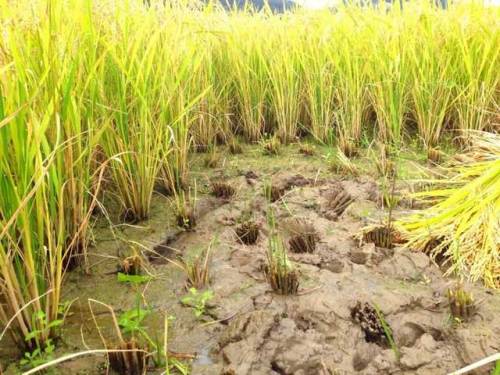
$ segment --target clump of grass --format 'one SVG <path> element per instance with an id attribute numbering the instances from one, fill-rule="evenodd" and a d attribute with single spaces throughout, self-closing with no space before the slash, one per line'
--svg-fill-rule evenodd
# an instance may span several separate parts
<path id="1" fill-rule="evenodd" d="M 221 154 L 217 151 L 216 147 L 210 147 L 208 152 L 204 159 L 204 163 L 205 167 L 211 168 L 215 168 L 220 164 L 221 158 Z"/>
<path id="2" fill-rule="evenodd" d="M 192 199 L 189 193 L 186 195 L 185 191 L 181 191 L 175 194 L 176 214 L 176 219 L 177 225 L 181 228 L 188 230 L 193 230 L 196 225 L 196 217 L 195 206 L 196 198 Z"/>
<path id="3" fill-rule="evenodd" d="M 334 113 L 339 147 L 343 154 L 348 157 L 352 157 L 356 155 L 358 146 L 361 140 L 363 122 L 364 122 L 367 105 L 367 95 L 366 95 L 368 79 L 367 66 L 363 57 L 365 47 L 359 44 L 354 42 L 355 38 L 353 33 L 348 30 L 357 29 L 357 35 L 362 38 L 367 37 L 367 30 L 361 30 L 354 24 L 353 20 L 349 20 L 343 25 L 339 25 L 343 35 L 341 38 L 335 38 L 337 53 L 331 53 L 331 58 L 336 72 L 334 86 L 335 86 L 334 97 Z"/>
<path id="4" fill-rule="evenodd" d="M 301 37 L 296 33 L 290 33 L 284 34 L 280 32 L 278 37 L 278 41 L 284 47 L 273 51 L 269 54 L 266 66 L 270 84 L 269 90 L 271 115 L 276 121 L 276 134 L 283 144 L 287 144 L 294 140 L 297 134 L 299 118 L 301 109 L 301 102 L 296 99 L 302 95 L 302 70 L 300 58 L 301 52 L 298 47 L 296 38 Z M 277 146 L 271 146 L 267 153 L 276 154 Z"/>
<path id="5" fill-rule="evenodd" d="M 210 242 L 207 248 L 200 253 L 195 256 L 191 259 L 184 261 L 183 266 L 187 276 L 189 286 L 195 288 L 199 290 L 205 288 L 209 284 L 210 278 L 210 267 L 212 256 L 212 249 L 215 244 L 215 239 Z"/>
<path id="6" fill-rule="evenodd" d="M 385 178 L 389 178 L 393 177 L 396 173 L 396 166 L 395 161 L 391 160 L 389 151 L 387 145 L 381 142 L 378 142 L 374 150 L 371 151 L 371 155 L 376 167 L 378 175 Z"/>
<path id="7" fill-rule="evenodd" d="M 395 231 L 392 227 L 385 225 L 373 225 L 363 228 L 362 233 L 362 241 L 366 243 L 373 243 L 376 245 L 374 246 L 390 249 L 394 247 L 394 244 L 397 239 L 397 235 Z"/>
<path id="8" fill-rule="evenodd" d="M 427 156 L 428 160 L 435 163 L 439 163 L 442 160 L 443 156 L 443 152 L 437 148 L 435 147 L 428 147 L 427 152 Z"/>
<path id="9" fill-rule="evenodd" d="M 474 299 L 472 294 L 463 289 L 462 285 L 458 283 L 453 289 L 448 289 L 447 294 L 448 299 L 450 308 L 451 315 L 455 321 L 459 322 L 468 321 L 474 315 L 476 311 L 476 307 Z"/>
<path id="10" fill-rule="evenodd" d="M 247 245 L 255 244 L 258 238 L 260 229 L 258 224 L 251 220 L 247 220 L 241 224 L 236 228 L 236 233 L 241 242 Z"/>
<path id="11" fill-rule="evenodd" d="M 394 247 L 394 244 L 403 242 L 402 235 L 395 227 L 393 221 L 393 212 L 394 208 L 398 202 L 395 195 L 396 179 L 396 175 L 393 174 L 390 180 L 386 177 L 384 181 L 384 199 L 388 205 L 388 210 L 386 223 L 368 226 L 363 228 L 361 232 L 363 242 L 374 243 L 376 246 L 390 249 Z M 388 182 L 390 183 L 390 187 L 386 187 Z"/>
<path id="12" fill-rule="evenodd" d="M 351 161 L 349 159 L 343 151 L 338 147 L 335 153 L 331 156 L 330 163 L 331 167 L 334 172 L 339 174 L 346 175 L 356 176 L 360 174 L 359 168 Z"/>
<path id="13" fill-rule="evenodd" d="M 228 143 L 228 148 L 230 153 L 234 155 L 243 153 L 243 148 L 242 146 L 237 138 L 238 137 L 231 137 L 231 138 Z"/>
<path id="14" fill-rule="evenodd" d="M 316 248 L 316 245 L 319 240 L 319 236 L 312 223 L 309 221 L 302 219 L 295 219 L 287 223 L 287 230 L 290 236 L 289 242 L 290 250 L 295 253 L 313 253 Z"/>
<path id="15" fill-rule="evenodd" d="M 133 255 L 124 258 L 120 261 L 119 268 L 119 272 L 128 275 L 140 275 L 144 266 L 144 261 L 140 254 L 135 252 Z"/>
<path id="16" fill-rule="evenodd" d="M 231 198 L 235 193 L 235 191 L 234 187 L 229 184 L 225 182 L 219 181 L 216 181 L 211 183 L 211 194 L 218 198 L 227 199 Z"/>
<path id="17" fill-rule="evenodd" d="M 312 156 L 314 155 L 316 151 L 313 145 L 312 145 L 308 143 L 300 143 L 299 148 L 299 153 L 300 153 L 305 156 Z"/>
<path id="18" fill-rule="evenodd" d="M 277 135 L 273 135 L 273 136 L 268 138 L 261 141 L 261 145 L 263 149 L 264 154 L 273 156 L 274 155 L 278 155 L 280 152 L 281 147 L 281 143 L 280 139 Z"/>
<path id="19" fill-rule="evenodd" d="M 357 147 L 355 142 L 349 139 L 342 138 L 339 140 L 338 149 L 340 154 L 348 158 L 356 157 L 358 154 L 358 147 Z"/>
<path id="20" fill-rule="evenodd" d="M 299 281 L 299 275 L 297 271 L 289 260 L 282 238 L 277 234 L 274 216 L 271 210 L 268 214 L 268 221 L 270 228 L 270 232 L 268 244 L 267 259 L 267 264 L 265 270 L 266 277 L 272 289 L 279 294 L 286 295 L 298 293 Z"/>

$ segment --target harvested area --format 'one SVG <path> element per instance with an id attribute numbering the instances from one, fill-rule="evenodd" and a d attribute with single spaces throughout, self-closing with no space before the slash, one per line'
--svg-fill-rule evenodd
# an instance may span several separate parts
<path id="1" fill-rule="evenodd" d="M 412 252 L 395 243 L 391 248 L 378 247 L 366 236 L 360 235 L 362 227 L 383 222 L 387 215 L 381 197 L 383 192 L 369 157 L 358 157 L 354 162 L 363 173 L 357 177 L 332 173 L 322 151 L 306 158 L 294 144 L 283 149 L 279 155 L 263 156 L 261 148 L 246 145 L 243 154 L 226 156 L 214 170 L 203 168 L 203 153 L 192 156 L 192 178 L 197 180 L 196 226 L 189 230 L 179 229 L 172 208 L 172 198 L 155 193 L 150 219 L 137 225 L 123 224 L 110 226 L 108 219 L 102 216 L 97 220 L 93 245 L 89 250 L 90 274 L 78 270 L 68 273 L 63 298 L 74 302 L 63 328 L 57 352 L 64 353 L 103 348 L 99 333 L 110 343 L 116 334 L 108 309 L 94 303 L 89 311 L 88 298 L 106 303 L 120 316 L 138 304 L 151 311 L 141 324 L 153 340 L 163 340 L 165 316 L 169 317 L 168 350 L 182 357 L 196 356 L 190 362 L 192 374 L 386 374 L 443 374 L 500 351 L 500 294 L 477 283 L 464 285 L 475 297 L 477 311 L 465 322 L 457 323 L 451 318 L 447 292 L 457 281 L 443 276 L 443 270 L 423 252 Z M 297 295 L 280 295 L 273 291 L 266 279 L 266 257 L 270 232 L 268 213 L 272 207 L 276 226 L 299 277 Z M 191 286 L 181 265 L 210 246 L 210 253 L 205 257 L 209 263 L 208 284 L 195 293 L 210 290 L 213 294 L 201 304 L 198 298 L 185 299 Z M 396 218 L 411 212 L 413 203 L 406 196 L 412 190 L 407 170 L 418 170 L 409 156 L 396 161 L 401 177 L 397 179 L 394 193 L 401 198 L 393 213 Z M 105 357 L 80 357 L 50 370 L 62 374 L 101 374 L 105 366 Z M 120 282 L 117 276 L 121 259 L 131 254 L 131 249 L 143 259 L 142 282 Z M 241 241 L 237 228 L 250 221 L 259 226 L 255 243 Z M 214 180 L 223 181 L 235 190 L 219 198 L 212 193 Z M 17 355 L 9 345 L 1 345 L 0 350 L 2 361 Z M 279 196 L 266 196 L 269 185 L 274 186 Z"/>

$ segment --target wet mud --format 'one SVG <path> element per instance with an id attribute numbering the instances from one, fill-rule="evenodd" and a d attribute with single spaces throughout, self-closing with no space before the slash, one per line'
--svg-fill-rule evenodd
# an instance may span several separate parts
<path id="1" fill-rule="evenodd" d="M 106 223 L 97 223 L 95 245 L 90 250 L 91 274 L 87 275 L 74 271 L 68 274 L 63 299 L 75 299 L 63 330 L 59 351 L 70 352 L 103 346 L 88 307 L 88 297 L 109 304 L 118 313 L 131 309 L 139 296 L 154 312 L 145 322 L 147 331 L 162 336 L 164 315 L 173 316 L 169 337 L 169 350 L 197 354 L 190 371 L 195 374 L 445 374 L 500 350 L 500 295 L 477 284 L 465 284 L 478 302 L 477 313 L 467 323 L 456 325 L 451 321 L 446 291 L 457 281 L 443 276 L 443 270 L 425 254 L 404 249 L 397 242 L 390 250 L 360 239 L 360 229 L 369 224 L 380 223 L 387 215 L 377 198 L 381 193 L 375 176 L 366 175 L 354 178 L 336 176 L 330 172 L 321 156 L 303 157 L 297 149 L 289 148 L 282 156 L 264 157 L 255 149 L 224 159 L 221 169 L 214 171 L 236 190 L 230 199 L 218 199 L 210 195 L 209 178 L 202 169 L 192 172 L 197 181 L 207 180 L 206 186 L 200 185 L 196 227 L 190 232 L 177 229 L 171 203 L 168 198 L 158 195 L 154 197 L 153 211 L 148 221 L 134 225 L 115 225 L 111 231 Z M 274 294 L 264 276 L 269 229 L 266 220 L 266 211 L 271 205 L 274 210 L 279 230 L 288 248 L 292 233 L 286 228 L 290 220 L 304 220 L 314 228 L 315 244 L 312 252 L 288 252 L 299 272 L 300 283 L 297 295 L 285 296 Z M 180 303 L 181 297 L 186 294 L 186 276 L 176 263 L 195 250 L 205 248 L 216 235 L 211 267 L 210 289 L 215 293 L 201 318 L 195 317 L 191 308 Z M 119 283 L 112 271 L 116 269 L 118 255 L 131 246 L 138 248 L 146 260 L 146 269 L 152 280 L 138 287 Z M 87 357 L 59 365 L 60 373 L 100 374 L 104 372 L 105 358 Z M 238 237 L 237 228 L 249 219 L 259 226 L 259 233 L 255 243 L 247 244 Z M 94 310 L 102 335 L 111 340 L 114 334 L 110 317 L 106 309 L 95 306 Z M 364 305 L 376 306 L 392 334 L 396 349 L 390 344 L 374 313 Z M 264 194 L 264 185 L 270 181 L 281 190 L 281 196 L 270 203 Z M 393 211 L 397 218 L 411 209 L 402 204 Z M 373 170 L 366 160 L 366 171 Z"/>

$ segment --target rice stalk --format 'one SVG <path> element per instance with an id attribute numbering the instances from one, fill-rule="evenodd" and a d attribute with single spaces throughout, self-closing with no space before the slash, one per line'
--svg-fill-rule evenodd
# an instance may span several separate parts
<path id="1" fill-rule="evenodd" d="M 402 220 L 397 223 L 406 232 L 407 248 L 426 251 L 435 257 L 439 256 L 447 258 L 449 268 L 446 274 L 455 273 L 474 281 L 481 280 L 489 287 L 498 288 L 500 284 L 500 261 L 499 257 L 500 237 L 500 141 L 496 135 L 488 150 L 482 148 L 484 160 L 473 161 L 449 168 L 449 177 L 438 181 L 438 187 L 434 190 L 418 193 L 416 197 L 433 202 L 432 206 Z"/>

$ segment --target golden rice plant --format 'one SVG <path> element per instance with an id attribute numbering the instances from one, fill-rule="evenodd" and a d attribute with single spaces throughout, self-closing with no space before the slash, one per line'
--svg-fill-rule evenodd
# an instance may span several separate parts
<path id="1" fill-rule="evenodd" d="M 448 20 L 448 44 L 454 59 L 452 69 L 451 80 L 455 83 L 454 98 L 454 122 L 453 127 L 462 131 L 473 130 L 489 130 L 493 128 L 495 116 L 495 103 L 498 103 L 498 89 L 500 82 L 498 71 L 500 64 L 500 36 L 498 32 L 498 9 L 488 9 L 485 13 L 485 8 L 477 6 L 458 8 L 455 20 Z M 458 18 L 461 22 L 455 22 Z"/>
<path id="2" fill-rule="evenodd" d="M 228 62 L 231 66 L 235 97 L 239 121 L 237 131 L 242 133 L 248 141 L 258 141 L 265 131 L 265 122 L 266 116 L 267 98 L 269 87 L 268 77 L 266 73 L 266 59 L 267 49 L 264 43 L 258 38 L 254 37 L 260 22 L 258 16 L 254 22 L 243 14 L 237 14 L 233 19 L 235 30 L 232 30 L 232 34 L 227 44 L 227 52 L 230 56 Z"/>
<path id="3" fill-rule="evenodd" d="M 86 255 L 87 237 L 93 201 L 90 193 L 92 176 L 90 168 L 93 150 L 99 137 L 93 130 L 94 121 L 92 107 L 86 98 L 92 98 L 94 84 L 78 79 L 85 75 L 90 82 L 95 78 L 95 70 L 99 63 L 98 52 L 86 54 L 80 52 L 92 46 L 94 41 L 91 37 L 79 39 L 73 23 L 79 27 L 88 19 L 70 11 L 63 17 L 64 8 L 61 3 L 46 3 L 34 7 L 40 16 L 35 28 L 13 14 L 8 23 L 3 22 L 0 44 L 2 66 L 0 70 L 0 293 L 2 301 L 0 308 L 0 322 L 10 328 L 11 335 L 19 348 L 30 352 L 37 349 L 43 353 L 47 347 L 51 347 L 64 313 L 61 302 L 62 284 L 66 269 L 80 261 Z M 0 8 L 8 9 L 9 3 L 1 2 Z"/>
<path id="4" fill-rule="evenodd" d="M 409 50 L 412 59 L 411 86 L 410 90 L 412 113 L 415 119 L 419 134 L 425 147 L 429 151 L 435 148 L 440 142 L 447 120 L 451 115 L 450 111 L 453 103 L 453 84 L 450 80 L 453 64 L 453 56 L 446 43 L 446 34 L 437 32 L 438 28 L 431 18 L 424 21 L 419 29 L 426 39 L 435 38 L 434 43 L 427 43 L 421 46 L 416 39 Z"/>
<path id="5" fill-rule="evenodd" d="M 381 17 L 380 23 L 375 23 L 373 39 L 380 38 L 380 41 L 375 41 L 372 45 L 374 49 L 368 53 L 371 58 L 368 70 L 369 80 L 368 90 L 372 108 L 376 116 L 378 137 L 382 142 L 392 142 L 396 144 L 400 144 L 408 108 L 410 65 L 407 49 L 403 46 L 408 37 L 404 31 L 396 32 L 388 32 L 388 28 L 404 28 L 406 20 L 396 15 L 392 18 Z M 394 17 L 400 18 L 399 23 Z"/>
<path id="6" fill-rule="evenodd" d="M 335 82 L 335 122 L 338 135 L 338 144 L 343 153 L 349 157 L 355 154 L 362 135 L 362 128 L 367 106 L 367 96 L 366 92 L 367 82 L 367 60 L 363 57 L 365 54 L 364 50 L 365 44 L 356 42 L 354 35 L 361 32 L 360 27 L 355 24 L 351 24 L 345 21 L 338 36 L 335 39 L 333 48 L 337 51 L 331 54 L 337 73 L 337 78 Z"/>
<path id="7" fill-rule="evenodd" d="M 404 230 L 408 248 L 427 251 L 433 256 L 447 257 L 449 265 L 448 273 L 457 273 L 469 278 L 473 281 L 482 280 L 488 287 L 500 288 L 500 262 L 498 249 L 500 242 L 500 137 L 491 135 L 489 137 L 474 135 L 467 135 L 481 144 L 481 149 L 473 151 L 469 161 L 449 168 L 448 175 L 443 180 L 435 181 L 439 186 L 434 190 L 417 193 L 416 197 L 434 203 L 431 207 L 420 211 L 398 222 L 399 227 Z M 476 157 L 481 150 L 481 159 Z"/>
<path id="8" fill-rule="evenodd" d="M 273 119 L 276 121 L 276 128 L 275 132 L 283 144 L 287 144 L 294 140 L 298 131 L 298 124 L 301 110 L 302 82 L 301 65 L 299 55 L 297 48 L 297 31 L 292 31 L 298 28 L 281 30 L 281 24 L 279 29 L 275 30 L 279 36 L 276 42 L 280 44 L 280 48 L 276 49 L 270 56 L 266 66 L 270 84 L 269 92 L 270 104 Z"/>
<path id="9" fill-rule="evenodd" d="M 300 57 L 303 65 L 302 71 L 303 77 L 304 106 L 307 113 L 307 119 L 304 126 L 317 141 L 331 143 L 335 132 L 335 107 L 336 73 L 333 61 L 332 52 L 332 46 L 335 42 L 332 36 L 333 30 L 325 35 L 319 35 L 312 33 L 306 36 L 308 42 L 301 49 Z"/>
<path id="10" fill-rule="evenodd" d="M 293 295 L 298 293 L 299 281 L 299 275 L 297 270 L 291 262 L 288 257 L 286 248 L 281 237 L 277 232 L 274 214 L 271 209 L 268 213 L 268 223 L 271 231 L 268 242 L 267 261 L 265 271 L 266 277 L 271 287 L 276 293 L 284 295 Z"/>

